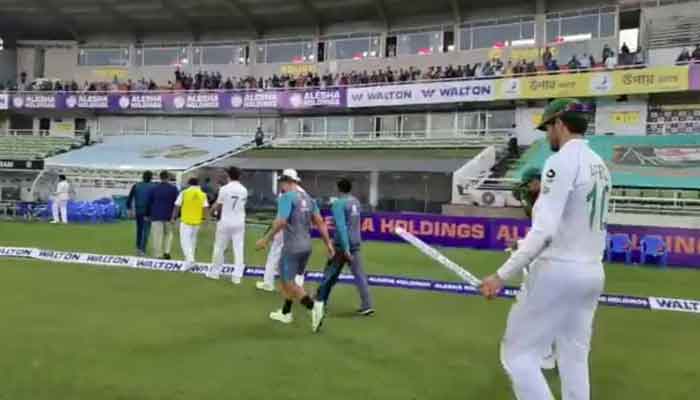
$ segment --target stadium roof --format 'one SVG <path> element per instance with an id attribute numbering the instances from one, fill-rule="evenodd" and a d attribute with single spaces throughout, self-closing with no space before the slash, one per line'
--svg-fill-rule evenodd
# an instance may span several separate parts
<path id="1" fill-rule="evenodd" d="M 432 16 L 444 16 L 443 21 L 462 20 L 466 11 L 474 6 L 474 2 L 466 0 L 159 0 L 153 1 L 131 0 L 0 0 L 0 34 L 21 39 L 49 39 L 82 40 L 93 35 L 126 33 L 137 39 L 149 34 L 164 32 L 188 32 L 196 39 L 201 39 L 202 35 L 214 31 L 234 31 L 244 33 L 250 37 L 259 37 L 272 30 L 304 28 L 311 32 L 324 31 L 324 27 L 332 24 L 373 21 L 384 27 L 390 27 L 394 22 L 409 18 Z M 487 3 L 490 7 L 517 4 L 516 0 L 491 0 Z"/>

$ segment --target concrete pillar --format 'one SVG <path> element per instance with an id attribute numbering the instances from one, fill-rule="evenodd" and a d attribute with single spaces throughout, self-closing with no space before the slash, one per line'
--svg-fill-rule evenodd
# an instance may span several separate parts
<path id="1" fill-rule="evenodd" d="M 536 46 L 541 48 L 545 47 L 547 43 L 545 30 L 546 24 L 546 17 L 547 7 L 546 0 L 536 0 L 535 5 L 535 34 Z"/>
<path id="2" fill-rule="evenodd" d="M 277 171 L 272 171 L 271 175 L 272 177 L 272 193 L 276 195 L 278 192 L 278 175 Z"/>
<path id="3" fill-rule="evenodd" d="M 378 171 L 371 171 L 369 178 L 369 202 L 372 209 L 376 208 L 378 206 L 379 184 L 379 175 Z"/>

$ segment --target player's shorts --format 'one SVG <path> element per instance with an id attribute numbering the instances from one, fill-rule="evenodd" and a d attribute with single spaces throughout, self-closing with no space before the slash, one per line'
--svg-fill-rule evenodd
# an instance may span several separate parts
<path id="1" fill-rule="evenodd" d="M 279 270 L 280 274 L 280 278 L 283 283 L 293 282 L 298 272 L 305 270 L 311 254 L 311 250 L 306 252 L 296 253 L 287 253 L 283 252 L 280 261 L 280 266 Z"/>

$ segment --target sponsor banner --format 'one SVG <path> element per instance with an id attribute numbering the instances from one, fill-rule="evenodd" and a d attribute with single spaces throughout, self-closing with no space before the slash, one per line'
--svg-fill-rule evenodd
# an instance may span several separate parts
<path id="1" fill-rule="evenodd" d="M 9 109 L 9 95 L 0 93 L 0 110 L 5 110 Z"/>
<path id="2" fill-rule="evenodd" d="M 111 267 L 126 267 L 171 272 L 179 272 L 184 263 L 180 261 L 162 260 L 128 256 L 104 255 L 74 252 L 67 252 L 30 248 L 8 247 L 0 247 L 0 257 L 31 258 L 62 263 L 71 263 Z M 653 297 L 645 297 L 611 294 L 602 294 L 599 299 L 599 304 L 616 307 L 682 312 L 700 313 L 700 300 Z M 368 283 L 372 286 L 439 292 L 471 296 L 480 296 L 478 288 L 462 283 L 410 278 L 396 276 L 368 275 Z M 516 298 L 520 291 L 519 287 L 506 287 L 499 293 L 499 297 L 512 299 Z M 245 276 L 257 277 L 263 275 L 264 269 L 257 267 L 246 267 Z M 322 272 L 311 271 L 306 273 L 306 279 L 310 281 L 319 281 L 324 277 Z M 202 274 L 212 265 L 207 263 L 199 263 L 190 272 Z M 339 278 L 339 283 L 354 284 L 354 276 L 342 273 Z M 225 264 L 221 271 L 222 275 L 231 275 L 235 267 Z"/>
<path id="3" fill-rule="evenodd" d="M 590 94 L 589 87 L 589 74 L 582 74 L 567 73 L 556 75 L 547 75 L 519 78 L 519 98 L 529 99 L 534 98 L 576 97 L 584 97 Z M 505 97 L 509 99 L 514 97 Z"/>
<path id="4" fill-rule="evenodd" d="M 372 107 L 425 104 L 489 101 L 496 99 L 496 80 L 468 80 L 458 81 L 378 86 L 350 88 L 347 91 L 347 104 L 349 108 L 366 107 Z"/>
<path id="5" fill-rule="evenodd" d="M 465 217 L 424 214 L 396 213 L 374 213 L 363 215 L 361 223 L 362 235 L 365 240 L 395 241 L 403 241 L 393 233 L 396 227 L 400 227 L 410 232 L 429 244 L 450 247 L 463 247 L 480 249 L 503 250 L 515 241 L 523 238 L 529 229 L 529 221 L 520 219 Z M 639 260 L 640 242 L 644 235 L 659 235 L 663 237 L 669 251 L 668 264 L 673 265 L 700 268 L 700 229 L 693 229 L 612 225 L 607 228 L 610 233 L 624 233 L 630 236 L 632 243 L 633 260 Z M 332 217 L 325 214 L 326 221 L 333 230 Z"/>
<path id="6" fill-rule="evenodd" d="M 687 91 L 689 87 L 689 68 L 686 66 L 671 66 L 669 67 L 659 67 L 640 69 L 635 69 L 612 72 L 612 87 L 609 94 L 619 95 L 620 94 L 640 94 L 666 92 Z"/>
<path id="7" fill-rule="evenodd" d="M 130 110 L 142 110 L 176 112 L 209 111 L 229 112 L 244 109 L 266 109 L 275 110 L 279 109 L 346 108 L 346 88 L 333 88 L 319 89 L 277 90 L 241 90 L 237 91 L 162 93 L 142 92 L 120 93 L 69 93 L 47 94 L 16 94 L 11 96 L 5 95 L 8 108 L 19 110 L 68 110 L 79 109 L 118 113 Z"/>
<path id="8" fill-rule="evenodd" d="M 5 170 L 9 169 L 16 170 L 42 170 L 44 167 L 44 160 L 4 160 L 0 159 L 0 170 Z"/>
<path id="9" fill-rule="evenodd" d="M 700 313 L 700 300 L 693 300 L 669 298 L 653 297 L 649 297 L 650 307 L 653 310 L 672 311 L 694 313 Z"/>
<path id="10" fill-rule="evenodd" d="M 280 70 L 281 75 L 289 75 L 295 77 L 300 75 L 317 74 L 318 70 L 317 64 L 309 64 L 300 63 L 296 64 L 285 64 L 281 65 Z"/>

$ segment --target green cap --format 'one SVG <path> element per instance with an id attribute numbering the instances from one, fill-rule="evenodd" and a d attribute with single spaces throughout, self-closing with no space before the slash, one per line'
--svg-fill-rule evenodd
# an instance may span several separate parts
<path id="1" fill-rule="evenodd" d="M 540 179 L 541 177 L 541 171 L 537 168 L 532 167 L 528 169 L 523 173 L 521 178 L 522 182 L 526 184 L 530 182 L 535 179 Z"/>
<path id="2" fill-rule="evenodd" d="M 551 101 L 547 106 L 544 111 L 541 123 L 537 126 L 537 130 L 546 131 L 546 125 L 553 120 L 565 113 L 579 113 L 583 112 L 583 108 L 581 104 L 578 100 L 570 98 L 564 98 Z"/>

